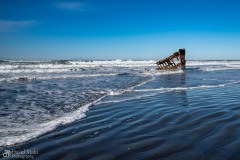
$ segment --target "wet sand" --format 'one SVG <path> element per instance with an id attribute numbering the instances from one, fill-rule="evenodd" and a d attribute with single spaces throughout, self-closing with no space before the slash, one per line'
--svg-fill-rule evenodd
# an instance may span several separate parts
<path id="1" fill-rule="evenodd" d="M 39 160 L 56 159 L 70 160 L 91 159 L 105 160 L 110 159 L 156 159 L 173 160 L 177 159 L 202 160 L 208 159 L 210 160 L 239 159 L 240 155 L 240 104 L 239 83 L 222 87 L 207 87 L 191 89 L 180 89 L 164 91 L 159 91 L 152 95 L 143 94 L 147 96 L 145 96 L 117 102 L 106 101 L 90 107 L 86 117 L 70 124 L 60 126 L 55 130 L 40 137 L 21 144 L 0 149 L 2 150 L 11 149 L 17 150 L 32 149 L 38 150 L 38 154 L 34 158 Z M 166 79 L 160 79 L 168 85 L 171 80 L 166 75 Z M 154 86 L 159 80 L 158 78 L 146 85 Z M 175 78 L 176 85 L 182 84 L 185 79 L 180 79 L 177 82 Z M 129 97 L 131 93 L 126 93 L 120 96 Z"/>

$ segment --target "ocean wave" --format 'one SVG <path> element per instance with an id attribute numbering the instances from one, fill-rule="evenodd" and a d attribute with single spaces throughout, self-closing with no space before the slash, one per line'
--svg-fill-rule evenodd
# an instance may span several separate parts
<path id="1" fill-rule="evenodd" d="M 21 135 L 17 136 L 11 136 L 1 137 L 0 142 L 0 146 L 7 146 L 12 145 L 17 143 L 21 143 L 23 142 L 37 137 L 53 130 L 59 126 L 62 125 L 70 123 L 74 121 L 85 117 L 86 116 L 85 113 L 86 112 L 89 110 L 89 107 L 95 104 L 105 97 L 106 96 L 102 96 L 102 97 L 96 100 L 81 107 L 75 111 L 71 113 L 68 113 L 61 117 L 45 123 L 41 124 L 34 124 L 34 126 L 29 126 L 29 130 L 33 130 L 34 129 L 35 131 Z M 25 129 L 28 130 L 28 128 Z"/>
<path id="2" fill-rule="evenodd" d="M 238 68 L 234 67 L 228 67 L 222 66 L 220 67 L 200 67 L 200 70 L 203 71 L 211 72 L 214 71 L 220 71 L 229 70 L 233 70 L 240 69 L 240 68 L 236 67 Z"/>
<path id="3" fill-rule="evenodd" d="M 180 74 L 184 73 L 184 71 L 179 69 L 180 70 L 153 70 L 149 72 L 146 72 L 146 74 L 155 75 L 163 75 L 176 74 Z"/>
<path id="4" fill-rule="evenodd" d="M 43 76 L 45 75 L 37 76 L 18 76 L 7 78 L 2 78 L 1 77 L 0 82 L 5 82 L 21 80 L 41 80 L 58 79 L 74 78 L 78 78 L 93 77 L 100 77 L 111 76 L 115 76 L 118 74 L 110 73 L 108 74 L 71 74 L 55 75 L 51 75 Z"/>
<path id="5" fill-rule="evenodd" d="M 240 61 L 227 61 L 223 60 L 221 61 L 216 61 L 212 60 L 210 61 L 187 61 L 186 64 L 188 66 L 205 66 L 203 65 L 208 66 L 214 66 L 218 65 L 225 66 L 229 64 L 240 64 Z"/>
<path id="6" fill-rule="evenodd" d="M 154 96 L 155 95 L 159 93 L 152 93 L 150 94 L 146 94 L 134 96 L 126 97 L 113 100 L 109 100 L 103 101 L 98 102 L 97 104 L 103 104 L 112 103 L 127 102 L 125 101 L 140 99 L 146 97 Z M 116 94 L 114 95 L 118 95 L 120 94 Z"/>
<path id="7" fill-rule="evenodd" d="M 113 96 L 120 95 L 127 92 L 131 92 L 135 89 L 134 88 L 142 86 L 151 81 L 155 79 L 155 77 L 148 77 L 150 78 L 144 81 L 134 85 L 128 88 L 124 89 L 111 90 L 107 90 L 107 95 L 109 96 Z"/>
<path id="8" fill-rule="evenodd" d="M 56 64 L 64 64 L 65 65 L 66 64 L 70 64 L 70 61 L 68 60 L 53 60 L 49 63 Z"/>
<path id="9" fill-rule="evenodd" d="M 229 70 L 240 69 L 240 61 L 189 61 L 188 63 L 187 61 L 187 66 L 191 67 L 198 66 L 199 68 L 199 70 L 204 71 L 210 72 L 213 71 L 218 71 Z"/>
<path id="10" fill-rule="evenodd" d="M 190 87 L 182 87 L 166 88 L 162 87 L 162 88 L 144 89 L 137 89 L 131 90 L 134 92 L 151 92 L 160 91 L 165 92 L 178 91 L 191 90 L 195 89 L 210 88 L 218 88 L 225 87 L 229 85 L 236 84 L 240 83 L 240 81 L 233 81 L 235 82 L 230 82 L 222 84 L 212 85 L 202 85 Z"/>
<path id="11" fill-rule="evenodd" d="M 79 68 L 74 69 L 70 68 L 72 69 L 67 69 L 69 68 L 65 69 L 66 68 L 60 69 L 62 68 L 56 69 L 52 69 L 48 68 L 50 69 L 2 69 L 1 68 L 0 73 L 58 73 L 62 72 L 77 71 L 78 69 Z"/>
<path id="12" fill-rule="evenodd" d="M 234 64 L 226 64 L 227 67 L 236 68 L 240 68 L 240 64 L 232 63 Z"/>
<path id="13" fill-rule="evenodd" d="M 9 61 L 0 59 L 0 64 L 3 63 L 7 63 Z"/>
<path id="14" fill-rule="evenodd" d="M 86 69 L 84 70 L 93 69 L 97 69 L 105 67 L 112 68 L 120 67 L 123 68 L 132 68 L 136 70 L 143 71 L 145 67 L 150 69 L 149 73 L 153 72 L 152 74 L 156 73 L 157 74 L 162 74 L 164 73 L 156 72 L 154 71 L 157 66 L 156 65 L 156 60 L 136 61 L 129 60 L 125 61 L 121 60 L 103 61 L 74 61 L 64 60 L 60 60 L 58 61 L 8 61 L 1 64 L 0 65 L 0 73 L 34 73 L 32 72 L 41 73 L 52 73 L 67 72 L 73 70 L 81 71 L 81 69 Z M 199 66 L 200 70 L 207 71 L 225 70 L 230 69 L 239 69 L 240 67 L 240 61 L 187 61 L 186 64 L 187 67 Z M 170 74 L 170 70 L 169 73 L 165 73 Z"/>
<path id="15" fill-rule="evenodd" d="M 115 96 L 123 94 L 127 92 L 129 92 L 134 88 L 143 85 L 148 82 L 152 80 L 154 78 L 150 78 L 146 80 L 134 85 L 131 87 L 124 89 L 110 89 L 106 90 L 98 91 L 97 92 L 102 95 L 101 97 L 96 100 L 86 104 L 80 107 L 76 110 L 72 112 L 67 113 L 58 118 L 56 118 L 47 122 L 39 124 L 29 125 L 21 128 L 20 131 L 21 132 L 23 131 L 27 133 L 15 136 L 4 136 L 0 138 L 0 146 L 6 146 L 13 145 L 15 144 L 24 142 L 42 135 L 53 130 L 59 126 L 62 125 L 67 124 L 72 122 L 83 118 L 86 117 L 86 113 L 89 109 L 89 107 L 95 104 L 100 104 L 102 99 L 103 99 L 108 96 Z M 17 130 L 13 128 L 8 128 L 8 131 L 17 132 Z M 32 90 L 32 85 L 28 86 L 28 88 Z M 6 132 L 6 129 L 3 131 Z"/>
<path id="16" fill-rule="evenodd" d="M 10 61 L 9 63 L 2 65 L 0 65 L 0 69 L 16 69 L 27 68 L 34 69 L 32 68 L 40 69 L 38 68 L 42 69 L 47 68 L 45 69 L 52 68 L 62 68 L 81 67 L 85 68 L 100 67 L 134 67 L 151 66 L 155 66 L 155 62 L 157 62 L 152 60 L 144 61 L 130 61 L 132 60 L 124 61 L 119 60 L 107 61 L 71 61 L 63 60 L 61 61 Z"/>
<path id="17" fill-rule="evenodd" d="M 116 66 L 127 67 L 146 66 L 156 66 L 156 64 L 157 60 L 138 60 L 140 61 L 132 60 L 104 60 L 100 61 L 94 60 L 85 61 L 57 60 L 44 60 L 40 61 L 36 60 L 29 61 L 19 60 L 18 61 L 14 60 L 1 60 L 0 62 L 4 62 L 6 66 L 7 65 L 15 67 L 18 66 L 27 66 L 31 68 L 46 68 L 44 67 L 51 68 L 66 67 L 75 66 L 92 67 L 107 66 L 111 67 Z M 240 61 L 226 61 L 222 60 L 224 61 L 187 61 L 186 64 L 188 66 L 193 66 L 214 65 L 212 66 L 219 65 L 240 65 Z M 2 66 L 0 66 L 0 70 Z"/>

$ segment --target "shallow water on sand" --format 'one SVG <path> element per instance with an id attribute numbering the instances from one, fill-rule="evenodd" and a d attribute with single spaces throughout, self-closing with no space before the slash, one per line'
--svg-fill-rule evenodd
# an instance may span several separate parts
<path id="1" fill-rule="evenodd" d="M 151 67 L 151 63 L 122 62 L 118 62 L 116 67 L 116 62 L 107 66 L 101 65 L 102 69 L 110 71 L 111 76 L 61 78 L 26 80 L 8 80 L 1 83 L 1 102 L 5 108 L 7 116 L 2 112 L 1 118 L 6 121 L 0 124 L 7 129 L 0 131 L 2 146 L 0 151 L 11 150 L 35 149 L 39 152 L 34 158 L 39 159 L 214 159 L 238 159 L 240 155 L 240 96 L 239 92 L 240 86 L 240 62 L 236 61 L 227 62 L 223 61 L 193 61 L 189 62 L 185 72 L 179 71 L 157 72 L 153 70 L 147 73 L 143 72 L 145 67 Z M 18 111 L 20 116 L 14 115 L 11 111 Z M 19 95 L 23 101 L 16 100 Z M 28 112 L 21 115 L 21 111 Z M 20 125 L 27 127 L 21 129 Z M 83 74 L 80 71 L 77 75 Z M 34 102 L 34 106 L 30 104 Z"/>

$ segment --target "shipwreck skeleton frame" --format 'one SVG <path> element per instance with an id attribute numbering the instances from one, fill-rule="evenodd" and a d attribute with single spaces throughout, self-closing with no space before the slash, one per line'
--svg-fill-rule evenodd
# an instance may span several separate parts
<path id="1" fill-rule="evenodd" d="M 180 51 L 176 52 L 170 56 L 162 60 L 160 60 L 156 63 L 158 67 L 157 70 L 174 70 L 180 68 L 184 70 L 185 68 L 186 61 L 185 58 L 185 49 L 183 48 L 184 49 L 180 49 L 178 50 Z M 177 61 L 179 63 L 174 63 Z"/>

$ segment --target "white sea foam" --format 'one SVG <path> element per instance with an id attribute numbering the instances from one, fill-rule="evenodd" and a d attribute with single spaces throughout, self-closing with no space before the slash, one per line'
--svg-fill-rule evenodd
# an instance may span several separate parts
<path id="1" fill-rule="evenodd" d="M 235 82 L 223 83 L 225 84 L 211 85 L 202 85 L 191 87 L 180 87 L 166 88 L 162 87 L 160 88 L 140 89 L 135 89 L 131 91 L 136 92 L 154 92 L 158 91 L 159 93 L 159 91 L 164 92 L 179 91 L 190 90 L 196 89 L 207 88 L 218 88 L 225 87 L 229 85 L 236 84 L 240 83 L 240 81 L 233 81 Z"/>
<path id="2" fill-rule="evenodd" d="M 223 67 L 215 67 L 209 66 L 211 67 L 200 67 L 200 70 L 209 72 L 214 71 L 218 71 L 229 70 L 240 69 L 240 68 L 227 67 L 221 66 Z"/>
<path id="3" fill-rule="evenodd" d="M 156 61 L 154 60 L 138 61 L 127 60 L 127 61 L 118 60 L 114 60 L 112 61 L 92 61 L 84 62 L 74 61 L 70 61 L 70 63 L 74 65 L 78 65 L 86 67 L 92 66 L 93 67 L 101 66 L 108 67 L 114 67 L 112 66 L 119 67 L 134 67 L 151 66 L 155 66 Z"/>
<path id="4" fill-rule="evenodd" d="M 47 75 L 37 76 L 39 77 L 32 75 L 34 76 L 18 76 L 7 78 L 0 78 L 0 83 L 1 81 L 5 81 L 22 80 L 33 80 L 37 79 L 40 80 L 57 79 L 75 78 L 94 77 L 109 76 L 115 76 L 118 74 L 110 73 L 108 74 L 71 74 L 55 75 Z"/>
<path id="5" fill-rule="evenodd" d="M 240 64 L 233 63 L 235 64 L 226 64 L 227 67 L 236 68 L 240 68 Z"/>
<path id="6" fill-rule="evenodd" d="M 167 71 L 161 70 L 155 70 L 153 71 L 152 71 L 148 74 L 155 75 L 163 75 L 176 74 L 180 74 L 185 72 L 182 70 L 171 70 L 173 71 L 169 70 L 170 71 L 166 70 Z"/>
<path id="7" fill-rule="evenodd" d="M 216 81 L 218 79 L 209 79 L 204 78 L 201 80 L 208 81 L 210 80 L 211 81 Z"/>
<path id="8" fill-rule="evenodd" d="M 120 95 L 127 91 L 127 89 L 124 90 L 124 89 L 120 90 L 109 90 L 107 91 L 107 95 L 111 96 Z"/>
<path id="9" fill-rule="evenodd" d="M 140 99 L 146 97 L 150 97 L 155 95 L 159 93 L 152 93 L 150 94 L 145 94 L 138 96 L 134 96 L 122 98 L 117 99 L 113 100 L 109 100 L 103 101 L 98 102 L 97 104 L 101 104 L 114 103 L 125 102 L 131 100 Z"/>
<path id="10" fill-rule="evenodd" d="M 205 65 L 210 66 L 214 66 L 219 65 L 223 66 L 231 64 L 236 64 L 240 65 L 240 61 L 187 61 L 186 64 L 188 66 L 207 66 Z"/>
<path id="11" fill-rule="evenodd" d="M 200 70 L 209 72 L 213 71 L 230 70 L 236 69 L 240 69 L 240 61 L 187 61 L 187 66 L 199 66 L 200 68 Z"/>
<path id="12" fill-rule="evenodd" d="M 10 69 L 8 70 L 25 69 L 63 69 L 80 68 L 84 68 L 101 67 L 99 66 L 106 67 L 142 67 L 144 66 L 155 67 L 156 65 L 157 60 L 134 61 L 130 60 L 125 61 L 121 60 L 112 60 L 106 61 L 108 60 L 104 61 L 70 61 L 66 64 L 52 63 L 42 63 L 42 61 L 39 61 L 39 63 L 33 64 L 28 64 L 27 62 L 22 64 L 14 64 L 16 63 L 10 64 L 4 64 L 0 65 L 0 70 L 5 70 Z M 230 65 L 239 67 L 240 63 L 240 61 L 187 61 L 186 64 L 188 66 L 195 66 L 214 65 Z"/>
<path id="13" fill-rule="evenodd" d="M 64 72 L 68 72 L 72 70 L 68 69 L 64 69 L 58 68 L 60 69 L 53 69 L 49 68 L 47 69 L 2 69 L 1 68 L 0 73 L 55 73 Z"/>
<path id="14" fill-rule="evenodd" d="M 172 88 L 167 88 L 161 87 L 163 88 L 159 88 L 147 89 L 137 89 L 132 91 L 135 92 L 148 92 L 163 91 L 172 91 L 181 90 L 185 90 L 189 88 L 180 87 Z"/>
<path id="15" fill-rule="evenodd" d="M 18 143 L 22 143 L 23 142 L 37 137 L 48 132 L 53 130 L 59 126 L 62 125 L 70 123 L 74 121 L 85 117 L 86 116 L 85 113 L 86 112 L 89 110 L 89 107 L 98 102 L 106 96 L 104 96 L 100 98 L 91 103 L 85 105 L 81 107 L 77 110 L 71 113 L 68 113 L 61 117 L 53 120 L 46 123 L 40 124 L 35 124 L 32 126 L 27 127 L 29 128 L 25 128 L 26 131 L 31 130 L 32 132 L 16 136 L 11 136 L 1 137 L 0 140 L 0 146 L 4 146 L 11 145 Z"/>
<path id="16" fill-rule="evenodd" d="M 113 96 L 120 95 L 127 92 L 132 92 L 134 88 L 139 87 L 155 79 L 155 77 L 149 77 L 151 78 L 147 80 L 133 86 L 129 88 L 125 89 L 112 90 L 108 90 L 107 93 L 108 96 Z"/>
<path id="17" fill-rule="evenodd" d="M 67 124 L 85 117 L 87 115 L 84 113 L 88 111 L 90 106 L 96 104 L 100 104 L 101 102 L 100 101 L 107 96 L 113 96 L 120 95 L 126 92 L 130 92 L 133 88 L 143 85 L 148 82 L 154 79 L 155 78 L 151 78 L 138 84 L 132 87 L 126 89 L 112 90 L 110 90 L 101 92 L 99 93 L 105 95 L 93 102 L 92 102 L 81 107 L 75 111 L 70 113 L 65 114 L 62 116 L 45 123 L 40 124 L 36 124 L 25 127 L 21 127 L 20 131 L 25 131 L 28 133 L 16 136 L 5 136 L 0 138 L 0 146 L 15 145 L 13 144 L 21 143 L 34 138 L 51 131 L 61 125 Z M 16 132 L 18 128 L 16 125 L 16 129 L 12 128 L 8 129 L 9 132 L 11 130 Z M 135 99 L 140 98 L 147 95 L 145 95 L 141 96 L 134 97 L 131 99 Z M 29 85 L 27 85 L 27 89 L 32 89 L 33 86 Z M 105 103 L 110 103 L 108 102 L 102 102 Z M 21 97 L 16 97 L 19 98 Z"/>
<path id="18" fill-rule="evenodd" d="M 31 64 L 8 64 L 0 65 L 0 70 L 4 70 L 8 69 L 10 70 L 23 69 L 63 69 L 80 68 L 84 68 L 101 67 L 134 67 L 151 66 L 155 66 L 155 62 L 157 62 L 153 60 L 141 61 L 134 61 L 130 60 L 126 61 L 118 60 L 114 60 L 116 61 L 87 61 L 89 62 L 81 61 L 69 61 L 69 64 L 53 64 L 49 63 Z"/>
<path id="19" fill-rule="evenodd" d="M 68 61 L 68 64 L 51 63 L 47 61 L 32 61 L 35 63 L 33 64 L 28 61 L 25 63 L 14 63 L 20 61 L 13 61 L 13 64 L 0 64 L 0 74 L 7 75 L 1 77 L 0 81 L 8 81 L 15 80 L 20 78 L 25 77 L 25 79 L 38 79 L 75 78 L 97 76 L 110 76 L 115 73 L 121 73 L 121 70 L 125 68 L 126 69 L 130 68 L 136 71 L 143 72 L 144 74 L 153 76 L 158 75 L 170 74 L 183 73 L 183 70 L 171 71 L 159 71 L 155 70 L 156 66 L 155 64 L 156 60 L 137 61 L 127 60 L 129 61 L 116 60 L 112 61 Z M 212 71 L 229 70 L 236 69 L 240 69 L 240 61 L 187 61 L 187 67 L 196 66 L 200 67 L 200 70 L 209 72 Z M 144 68 L 148 68 L 150 70 L 144 72 Z M 116 68 L 117 67 L 122 67 L 122 69 Z M 99 72 L 104 72 L 100 75 Z M 25 62 L 24 60 L 19 62 Z"/>

